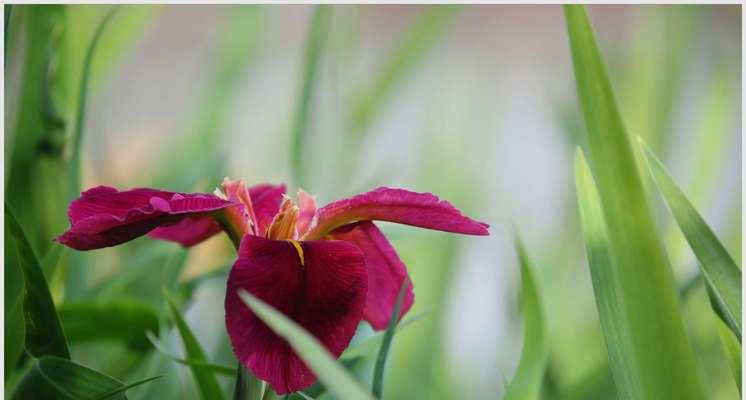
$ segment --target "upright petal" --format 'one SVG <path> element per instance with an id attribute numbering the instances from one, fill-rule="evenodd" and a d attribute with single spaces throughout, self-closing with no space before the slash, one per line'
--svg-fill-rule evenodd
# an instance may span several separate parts
<path id="1" fill-rule="evenodd" d="M 318 239 L 340 226 L 353 222 L 365 220 L 379 220 L 400 223 L 425 228 L 464 234 L 481 235 L 488 235 L 488 224 L 482 223 L 465 216 L 449 202 L 442 200 L 430 193 L 418 193 L 401 189 L 381 187 L 369 192 L 331 203 L 317 210 L 314 223 L 302 239 Z"/>
<path id="2" fill-rule="evenodd" d="M 367 273 L 363 255 L 354 245 L 339 241 L 328 241 L 296 242 L 273 240 L 247 234 L 242 240 L 239 251 L 239 256 L 228 277 L 225 305 L 227 330 L 235 353 L 240 361 L 259 378 L 268 382 L 277 393 L 282 394 L 300 390 L 312 384 L 317 379 L 306 365 L 302 362 L 285 341 L 272 331 L 250 311 L 237 295 L 238 289 L 244 289 L 288 316 L 311 333 L 336 357 L 347 347 L 362 317 L 367 291 Z"/>
<path id="3" fill-rule="evenodd" d="M 382 330 L 386 328 L 391 318 L 399 291 L 408 274 L 406 267 L 399 257 L 392 245 L 374 223 L 369 221 L 362 221 L 341 227 L 333 231 L 330 235 L 333 239 L 350 242 L 362 251 L 368 268 L 368 291 L 366 305 L 363 318 L 370 323 L 375 330 Z M 410 309 L 414 301 L 413 286 L 410 279 L 401 308 L 399 319 L 403 317 Z"/>
<path id="4" fill-rule="evenodd" d="M 257 235 L 264 236 L 275 215 L 279 210 L 283 197 L 286 192 L 286 188 L 284 184 L 277 185 L 267 184 L 260 184 L 249 188 L 249 192 L 251 199 L 258 229 Z"/>
<path id="5" fill-rule="evenodd" d="M 185 247 L 191 247 L 207 239 L 216 234 L 220 233 L 222 229 L 213 217 L 205 216 L 189 216 L 174 224 L 161 226 L 151 231 L 148 236 L 154 239 L 164 240 L 176 242 Z"/>
<path id="6" fill-rule="evenodd" d="M 56 239 L 59 243 L 78 250 L 88 250 L 117 245 L 146 234 L 161 225 L 172 225 L 191 215 L 200 215 L 232 206 L 232 203 L 209 194 L 187 194 L 144 188 L 121 191 L 107 186 L 99 186 L 84 192 L 70 204 L 68 211 L 71 228 Z"/>
<path id="7" fill-rule="evenodd" d="M 317 207 L 315 196 L 310 195 L 302 189 L 298 189 L 298 204 L 300 212 L 298 217 L 297 228 L 299 235 L 303 235 L 310 226 Z"/>

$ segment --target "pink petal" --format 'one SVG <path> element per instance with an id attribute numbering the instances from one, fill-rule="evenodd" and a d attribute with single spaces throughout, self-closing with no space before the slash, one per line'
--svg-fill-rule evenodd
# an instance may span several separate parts
<path id="1" fill-rule="evenodd" d="M 366 220 L 379 220 L 400 223 L 425 228 L 464 234 L 481 235 L 488 235 L 488 224 L 476 221 L 463 215 L 460 211 L 448 202 L 440 199 L 431 193 L 418 193 L 401 189 L 381 187 L 369 192 L 331 203 L 317 210 L 315 217 L 315 223 L 305 235 L 303 239 L 319 239 L 336 228 L 352 222 Z"/>
<path id="2" fill-rule="evenodd" d="M 286 188 L 284 184 L 279 185 L 265 184 L 260 184 L 249 188 L 249 193 L 251 198 L 254 214 L 258 228 L 257 234 L 261 236 L 266 235 L 267 230 L 273 218 L 279 210 L 283 196 L 286 192 Z"/>
<path id="3" fill-rule="evenodd" d="M 329 351 L 334 357 L 338 357 L 348 345 L 362 317 L 366 299 L 367 283 L 367 272 L 363 256 L 355 246 L 342 241 L 323 241 L 299 242 L 303 252 L 303 266 L 299 253 L 291 242 L 268 239 L 246 234 L 241 242 L 238 259 L 229 274 L 225 304 L 227 330 L 235 353 L 240 361 L 259 378 L 268 382 L 279 395 L 300 390 L 314 383 L 316 377 L 291 349 L 285 340 L 278 336 L 253 314 L 237 295 L 238 289 L 244 289 L 288 316 L 315 336 Z"/>
<path id="4" fill-rule="evenodd" d="M 373 222 L 363 221 L 338 228 L 330 234 L 334 239 L 350 242 L 362 251 L 368 268 L 368 289 L 366 305 L 363 318 L 370 323 L 375 330 L 382 330 L 386 328 L 392 316 L 396 300 L 401 286 L 408 275 L 406 268 L 393 247 Z M 410 279 L 401 308 L 399 320 L 407 313 L 413 304 L 414 300 L 413 287 Z"/>
<path id="5" fill-rule="evenodd" d="M 71 228 L 54 240 L 77 250 L 88 250 L 117 245 L 146 234 L 161 225 L 171 225 L 191 215 L 201 214 L 229 207 L 234 204 L 209 194 L 187 194 L 144 188 L 121 191 L 111 187 L 99 186 L 84 192 L 70 204 L 68 211 Z"/>
<path id="6" fill-rule="evenodd" d="M 315 197 L 309 194 L 300 188 L 298 191 L 298 205 L 300 210 L 297 222 L 297 230 L 299 235 L 303 235 L 307 230 L 311 223 L 317 207 Z"/>
<path id="7" fill-rule="evenodd" d="M 172 225 L 158 227 L 147 235 L 151 238 L 176 242 L 185 247 L 191 247 L 207 239 L 212 236 L 221 232 L 221 227 L 212 217 L 202 216 L 190 216 Z"/>

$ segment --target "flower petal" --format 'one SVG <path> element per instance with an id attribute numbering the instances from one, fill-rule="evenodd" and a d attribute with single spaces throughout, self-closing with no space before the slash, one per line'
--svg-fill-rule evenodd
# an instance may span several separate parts
<path id="1" fill-rule="evenodd" d="M 249 188 L 249 192 L 253 207 L 254 214 L 258 228 L 257 235 L 264 236 L 275 215 L 279 210 L 283 197 L 286 192 L 286 188 L 284 184 L 277 185 L 267 184 L 259 184 Z"/>
<path id="2" fill-rule="evenodd" d="M 402 284 L 408 275 L 406 267 L 399 257 L 392 245 L 374 223 L 368 220 L 343 226 L 337 229 L 330 234 L 333 239 L 350 242 L 361 250 L 365 258 L 368 269 L 368 291 L 366 305 L 363 318 L 376 330 L 386 329 L 392 315 L 398 294 Z M 414 301 L 413 286 L 410 280 L 401 306 L 399 320 L 410 310 Z"/>
<path id="3" fill-rule="evenodd" d="M 298 217 L 297 226 L 298 235 L 302 235 L 306 232 L 310 225 L 317 208 L 315 196 L 310 195 L 302 189 L 298 189 L 298 204 L 300 212 Z"/>
<path id="4" fill-rule="evenodd" d="M 366 220 L 379 220 L 400 223 L 425 228 L 464 234 L 483 235 L 488 235 L 488 224 L 476 221 L 463 215 L 460 211 L 448 202 L 440 199 L 431 193 L 418 193 L 401 189 L 381 187 L 369 192 L 331 203 L 317 210 L 314 223 L 302 239 L 319 239 L 334 229 L 351 222 Z"/>
<path id="5" fill-rule="evenodd" d="M 228 277 L 225 305 L 227 330 L 235 353 L 240 361 L 259 378 L 268 382 L 279 395 L 300 390 L 312 384 L 317 378 L 291 349 L 285 340 L 279 337 L 250 311 L 237 295 L 238 289 L 244 289 L 291 318 L 311 333 L 337 358 L 347 346 L 362 318 L 366 299 L 367 285 L 367 271 L 362 253 L 353 245 L 340 241 L 328 241 L 296 242 L 273 240 L 251 235 L 245 235 L 240 245 L 239 256 Z"/>
<path id="6" fill-rule="evenodd" d="M 78 250 L 88 250 L 117 245 L 146 234 L 160 225 L 171 225 L 191 215 L 206 213 L 232 206 L 232 203 L 209 194 L 187 194 L 144 188 L 121 191 L 107 186 L 98 186 L 82 193 L 80 197 L 70 204 L 68 211 L 71 228 L 56 239 L 59 243 Z"/>
<path id="7" fill-rule="evenodd" d="M 151 238 L 176 242 L 185 247 L 191 247 L 207 239 L 212 236 L 221 232 L 221 227 L 212 217 L 204 216 L 190 216 L 172 225 L 162 226 L 155 229 L 147 235 Z"/>

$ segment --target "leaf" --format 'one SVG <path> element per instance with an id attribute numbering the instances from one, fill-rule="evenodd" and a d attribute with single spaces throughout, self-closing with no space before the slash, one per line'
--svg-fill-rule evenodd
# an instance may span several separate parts
<path id="1" fill-rule="evenodd" d="M 332 394 L 341 399 L 352 400 L 362 399 L 369 400 L 374 399 L 350 375 L 343 367 L 339 365 L 319 341 L 309 333 L 286 316 L 244 290 L 240 290 L 238 294 L 251 310 L 278 335 L 286 340 L 296 353 L 318 377 L 321 381 Z"/>
<path id="2" fill-rule="evenodd" d="M 385 332 L 380 332 L 372 335 L 357 343 L 350 345 L 342 354 L 339 359 L 342 360 L 351 360 L 368 355 L 372 349 L 380 347 L 380 344 L 383 340 Z M 426 310 L 399 322 L 396 327 L 395 332 L 398 333 L 406 327 L 430 313 L 430 310 Z"/>
<path id="3" fill-rule="evenodd" d="M 742 365 L 741 344 L 737 339 L 732 331 L 722 320 L 718 320 L 718 329 L 723 347 L 728 360 L 729 366 L 733 375 L 734 380 L 737 386 L 739 394 L 742 394 Z"/>
<path id="4" fill-rule="evenodd" d="M 397 296 L 394 308 L 386 330 L 384 334 L 382 343 L 376 360 L 372 385 L 372 395 L 381 400 L 383 391 L 383 377 L 386 360 L 391 343 L 396 330 L 397 323 L 399 319 L 401 307 L 406 290 L 409 283 L 409 276 L 403 282 Z"/>
<path id="5" fill-rule="evenodd" d="M 170 353 L 159 339 L 151 332 L 147 332 L 146 336 L 148 340 L 158 352 L 176 362 L 181 364 L 198 368 L 201 368 L 225 375 L 232 376 L 236 375 L 237 369 L 229 366 L 214 364 L 202 361 L 182 358 Z"/>
<path id="6" fill-rule="evenodd" d="M 308 133 L 308 119 L 314 88 L 317 84 L 318 68 L 322 52 L 326 42 L 331 18 L 331 5 L 315 5 L 305 50 L 303 70 L 301 80 L 301 86 L 297 101 L 295 115 L 291 137 L 291 165 L 294 179 L 297 185 L 302 187 L 305 183 L 305 168 L 304 157 Z"/>
<path id="7" fill-rule="evenodd" d="M 23 308 L 25 323 L 25 348 L 32 355 L 38 357 L 46 355 L 53 355 L 69 359 L 69 352 L 63 331 L 45 279 L 38 260 L 32 249 L 20 225 L 6 202 L 5 207 L 5 220 L 13 240 L 15 254 L 24 278 L 24 293 Z"/>
<path id="8" fill-rule="evenodd" d="M 622 341 L 605 330 L 607 347 L 618 347 L 609 353 L 612 358 L 612 371 L 623 398 L 648 399 L 674 398 L 679 399 L 700 399 L 704 397 L 704 391 L 684 325 L 672 273 L 661 242 L 658 237 L 630 141 L 625 131 L 604 65 L 596 45 L 594 35 L 583 6 L 565 6 L 565 11 L 579 96 L 585 120 L 602 213 L 606 224 L 608 249 L 611 267 L 612 284 L 602 290 L 613 288 L 612 301 L 619 310 Z M 600 312 L 604 312 L 602 303 L 597 300 Z"/>
<path id="9" fill-rule="evenodd" d="M 99 300 L 64 303 L 60 306 L 58 312 L 68 341 L 72 343 L 100 340 L 120 340 L 143 350 L 147 345 L 146 331 L 157 330 L 159 325 L 158 316 L 154 308 L 147 303 L 132 299 L 117 299 L 115 300 Z"/>
<path id="10" fill-rule="evenodd" d="M 20 383 L 11 399 L 18 400 L 32 399 L 39 400 L 74 400 L 89 399 L 93 400 L 114 399 L 126 399 L 124 391 L 135 386 L 151 381 L 160 377 L 154 377 L 146 379 L 127 385 L 111 377 L 68 360 L 52 356 L 44 356 L 35 360 L 32 368 Z"/>
<path id="11" fill-rule="evenodd" d="M 179 332 L 183 342 L 187 358 L 196 362 L 207 362 L 206 356 L 204 351 L 181 314 L 170 293 L 164 291 L 164 293 L 171 316 Z M 224 396 L 216 379 L 213 372 L 196 366 L 191 366 L 190 368 L 196 382 L 201 398 L 206 400 L 223 399 Z"/>
<path id="12" fill-rule="evenodd" d="M 259 400 L 263 399 L 268 389 L 266 382 L 259 380 L 239 362 L 237 368 L 233 368 L 233 373 L 236 377 L 236 381 L 234 391 L 234 400 Z"/>
<path id="13" fill-rule="evenodd" d="M 716 309 L 724 321 L 741 341 L 741 270 L 692 204 L 670 175 L 663 164 L 655 156 L 650 148 L 640 141 L 644 151 L 649 170 L 661 194 L 695 255 L 699 261 L 699 266 L 706 283 L 711 288 Z"/>
<path id="14" fill-rule="evenodd" d="M 520 237 L 516 236 L 515 243 L 521 270 L 522 282 L 520 297 L 521 312 L 524 320 L 524 333 L 523 348 L 516 372 L 511 382 L 507 385 L 504 400 L 524 400 L 539 399 L 546 367 L 548 354 L 544 334 L 545 326 L 543 309 L 532 271 L 533 267 Z"/>

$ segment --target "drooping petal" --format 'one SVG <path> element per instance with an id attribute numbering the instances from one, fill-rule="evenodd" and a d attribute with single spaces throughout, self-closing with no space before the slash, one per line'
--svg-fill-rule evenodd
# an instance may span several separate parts
<path id="1" fill-rule="evenodd" d="M 317 208 L 315 196 L 310 195 L 302 189 L 298 189 L 298 204 L 300 212 L 299 212 L 297 224 L 297 230 L 300 235 L 302 235 L 306 232 L 310 225 Z"/>
<path id="2" fill-rule="evenodd" d="M 71 228 L 54 240 L 76 250 L 88 250 L 117 245 L 146 234 L 161 225 L 171 225 L 191 215 L 200 215 L 233 206 L 232 203 L 209 194 L 187 194 L 144 188 L 121 191 L 111 187 L 99 186 L 84 192 L 70 204 L 68 211 Z"/>
<path id="3" fill-rule="evenodd" d="M 318 209 L 314 218 L 314 224 L 302 239 L 318 239 L 340 226 L 353 222 L 365 220 L 379 220 L 400 223 L 425 228 L 464 234 L 481 235 L 488 235 L 488 224 L 476 221 L 464 215 L 450 203 L 437 197 L 430 193 L 418 193 L 401 189 L 381 187 L 372 191 L 334 202 Z"/>
<path id="4" fill-rule="evenodd" d="M 303 389 L 315 381 L 316 377 L 291 349 L 285 340 L 276 335 L 250 311 L 237 295 L 238 289 L 244 289 L 288 316 L 311 333 L 337 358 L 347 346 L 362 318 L 367 292 L 367 271 L 362 253 L 353 245 L 340 241 L 324 241 L 298 242 L 272 240 L 247 234 L 242 240 L 239 251 L 239 256 L 228 277 L 225 305 L 227 330 L 235 353 L 240 361 L 259 378 L 268 382 L 277 393 L 282 394 Z"/>
<path id="5" fill-rule="evenodd" d="M 222 229 L 218 223 L 212 217 L 206 216 L 190 216 L 172 225 L 160 226 L 149 233 L 148 236 L 154 239 L 164 240 L 176 242 L 185 247 L 191 247 L 207 239 L 216 234 L 220 233 Z"/>
<path id="6" fill-rule="evenodd" d="M 277 185 L 267 184 L 259 184 L 249 188 L 249 192 L 251 199 L 258 229 L 257 234 L 261 236 L 266 235 L 267 230 L 275 215 L 279 210 L 283 197 L 286 192 L 286 188 L 284 184 Z"/>
<path id="7" fill-rule="evenodd" d="M 382 330 L 386 328 L 391 318 L 399 291 L 408 274 L 406 267 L 399 257 L 396 251 L 383 234 L 372 221 L 363 221 L 343 226 L 333 231 L 330 235 L 333 239 L 350 242 L 362 251 L 365 258 L 368 270 L 368 291 L 366 305 L 363 318 L 376 330 Z M 409 311 L 414 301 L 413 286 L 410 280 L 401 306 L 399 320 Z"/>

